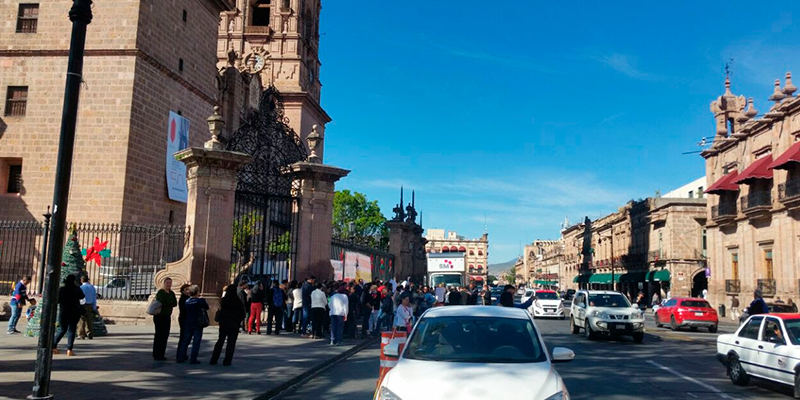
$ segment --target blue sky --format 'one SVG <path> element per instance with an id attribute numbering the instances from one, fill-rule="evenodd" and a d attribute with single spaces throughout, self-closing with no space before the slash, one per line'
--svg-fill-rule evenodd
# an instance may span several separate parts
<path id="1" fill-rule="evenodd" d="M 607 214 L 631 199 L 651 196 L 659 188 L 663 193 L 705 174 L 700 155 L 681 155 L 696 148 L 701 137 L 715 134 L 709 103 L 723 93 L 724 63 L 733 57 L 733 93 L 754 97 L 757 110 L 766 111 L 774 80 L 794 68 L 800 86 L 800 31 L 786 2 L 678 2 L 510 1 L 498 3 L 473 0 L 404 1 L 340 0 L 323 2 L 321 27 L 322 103 L 333 119 L 325 135 L 326 162 L 354 171 L 336 186 L 361 192 L 378 201 L 387 217 L 398 200 L 400 184 L 417 191 L 417 204 L 426 228 L 446 228 L 474 238 L 482 234 L 486 220 L 490 241 L 490 262 L 504 262 L 518 255 L 521 242 L 559 237 L 560 224 L 566 216 L 573 222 Z"/>

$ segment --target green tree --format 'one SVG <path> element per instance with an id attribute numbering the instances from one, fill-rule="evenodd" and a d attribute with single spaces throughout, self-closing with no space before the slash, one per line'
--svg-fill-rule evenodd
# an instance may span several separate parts
<path id="1" fill-rule="evenodd" d="M 498 280 L 498 278 L 494 275 L 488 275 L 487 280 L 490 283 L 492 283 Z"/>
<path id="2" fill-rule="evenodd" d="M 290 233 L 291 232 L 287 231 L 274 240 L 269 243 L 268 248 L 268 252 L 271 254 L 282 254 L 291 252 L 291 238 Z"/>
<path id="3" fill-rule="evenodd" d="M 235 220 L 233 224 L 233 246 L 238 255 L 236 264 L 232 265 L 232 273 L 236 270 L 242 271 L 242 265 L 249 264 L 253 261 L 253 257 L 251 253 L 251 245 L 253 236 L 258 232 L 258 227 L 264 218 L 255 211 L 251 211 Z"/>
<path id="4" fill-rule="evenodd" d="M 62 256 L 62 285 L 68 275 L 75 275 L 77 282 L 80 282 L 80 278 L 82 274 L 85 274 L 85 263 L 78 238 L 76 226 L 74 224 L 70 230 L 70 235 L 63 249 Z"/>
<path id="5" fill-rule="evenodd" d="M 504 280 L 505 280 L 510 284 L 516 284 L 517 274 L 516 276 L 516 271 L 515 267 L 511 267 L 504 275 Z"/>
<path id="6" fill-rule="evenodd" d="M 364 194 L 347 190 L 342 190 L 335 193 L 333 204 L 333 236 L 338 238 L 347 239 L 353 238 L 356 243 L 372 246 L 379 245 L 375 237 L 380 234 L 382 244 L 388 243 L 388 230 L 385 225 L 386 219 L 381 212 L 377 200 L 369 201 Z"/>

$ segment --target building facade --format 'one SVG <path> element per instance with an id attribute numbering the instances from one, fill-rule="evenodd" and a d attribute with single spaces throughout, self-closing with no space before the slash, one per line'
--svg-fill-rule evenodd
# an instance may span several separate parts
<path id="1" fill-rule="evenodd" d="M 321 64 L 319 58 L 319 26 L 322 0 L 229 0 L 235 3 L 235 7 L 221 13 L 218 28 L 218 42 L 217 53 L 218 65 L 221 69 L 232 59 L 235 66 L 239 69 L 255 75 L 260 79 L 263 87 L 274 86 L 281 92 L 285 115 L 289 120 L 288 125 L 300 135 L 303 143 L 316 124 L 318 134 L 325 138 L 325 125 L 332 120 L 320 105 L 321 82 L 319 76 Z M 238 110 L 231 110 L 223 117 L 228 121 L 236 121 Z M 315 153 L 323 159 L 324 149 L 320 148 Z"/>
<path id="2" fill-rule="evenodd" d="M 112 2 L 94 2 L 94 17 L 87 31 L 85 59 L 74 155 L 68 219 L 72 221 L 180 224 L 184 223 L 186 204 L 168 199 L 166 172 L 168 119 L 171 111 L 189 119 L 189 146 L 200 146 L 208 137 L 207 117 L 213 113 L 217 91 L 215 86 L 217 43 L 216 39 L 220 12 L 233 8 L 226 0 L 116 0 Z M 0 29 L 0 115 L 0 220 L 38 219 L 52 200 L 71 26 L 67 15 L 73 3 L 69 0 L 55 0 L 43 2 L 4 0 L 0 2 L 0 13 L 6 20 Z"/>
<path id="3" fill-rule="evenodd" d="M 525 246 L 525 250 L 524 265 L 521 271 L 522 278 L 530 287 L 559 288 L 563 286 L 564 262 L 564 241 L 560 239 L 558 240 L 536 240 L 530 245 Z"/>
<path id="4" fill-rule="evenodd" d="M 592 221 L 586 218 L 584 222 L 567 227 L 562 231 L 564 284 L 568 288 L 583 288 L 616 290 L 627 294 L 633 298 L 641 291 L 649 301 L 655 293 L 662 298 L 668 294 L 684 296 L 697 295 L 707 288 L 706 275 L 705 242 L 706 200 L 701 198 L 650 198 L 643 200 L 630 202 L 613 213 Z"/>
<path id="5" fill-rule="evenodd" d="M 745 302 L 751 299 L 754 289 L 760 289 L 767 300 L 798 299 L 798 267 L 800 216 L 797 211 L 800 205 L 800 102 L 794 94 L 796 88 L 791 81 L 791 74 L 787 73 L 784 87 L 776 79 L 773 93 L 769 99 L 773 103 L 769 110 L 757 119 L 753 99 L 731 93 L 730 80 L 726 78 L 724 94 L 710 104 L 716 123 L 715 138 L 710 148 L 700 154 L 705 158 L 709 198 L 707 227 L 709 243 L 710 279 L 710 299 L 712 303 L 729 305 L 732 296 L 739 296 Z"/>
<path id="6" fill-rule="evenodd" d="M 454 231 L 447 231 L 443 229 L 427 229 L 425 249 L 426 253 L 437 253 L 460 252 L 465 253 L 465 261 L 468 275 L 471 280 L 488 282 L 488 251 L 489 247 L 488 238 L 488 233 L 484 233 L 479 239 L 468 239 Z"/>

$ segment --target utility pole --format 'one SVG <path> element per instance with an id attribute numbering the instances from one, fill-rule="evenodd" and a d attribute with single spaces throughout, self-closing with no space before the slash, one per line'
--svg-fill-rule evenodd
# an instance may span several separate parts
<path id="1" fill-rule="evenodd" d="M 610 241 L 611 249 L 611 280 L 612 290 L 616 291 L 615 278 L 615 271 L 614 250 L 614 243 L 613 226 L 612 224 L 610 229 L 611 233 L 611 243 Z"/>
<path id="2" fill-rule="evenodd" d="M 65 236 L 71 172 L 80 92 L 82 81 L 83 62 L 87 27 L 92 21 L 92 0 L 74 0 L 73 5 L 69 12 L 69 17 L 72 22 L 72 29 L 63 109 L 56 169 L 52 215 L 51 237 L 48 245 L 47 258 L 47 275 L 43 300 L 42 321 L 37 354 L 33 392 L 28 398 L 34 400 L 55 398 L 50 393 L 50 384 L 52 357 L 52 349 L 62 262 L 62 254 Z"/>

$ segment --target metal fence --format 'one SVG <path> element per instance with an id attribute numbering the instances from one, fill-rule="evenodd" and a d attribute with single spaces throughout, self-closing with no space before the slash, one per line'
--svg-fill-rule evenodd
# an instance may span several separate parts
<path id="1" fill-rule="evenodd" d="M 86 262 L 85 268 L 91 282 L 97 287 L 98 297 L 105 299 L 146 300 L 154 289 L 153 279 L 156 272 L 164 268 L 168 262 L 173 262 L 182 258 L 189 234 L 186 227 L 174 225 L 151 225 L 76 223 L 67 225 L 76 227 L 79 245 L 85 257 L 87 249 L 94 248 L 99 254 L 99 258 Z M 43 241 L 44 226 L 42 222 L 32 221 L 19 222 L 13 221 L 0 221 L 0 294 L 9 293 L 16 281 L 27 274 L 33 277 L 32 291 L 38 291 L 43 248 L 47 246 Z"/>
<path id="2" fill-rule="evenodd" d="M 296 253 L 297 201 L 294 197 L 241 191 L 237 191 L 234 210 L 233 231 L 233 241 L 231 259 L 231 281 L 237 281 L 244 279 L 265 281 L 269 279 L 289 279 L 291 265 Z"/>
<path id="3" fill-rule="evenodd" d="M 372 279 L 376 278 L 385 281 L 394 277 L 394 272 L 395 256 L 388 252 L 339 239 L 333 237 L 331 245 L 331 260 L 337 260 L 344 263 L 346 252 L 353 252 L 363 254 L 369 256 L 370 260 Z"/>

